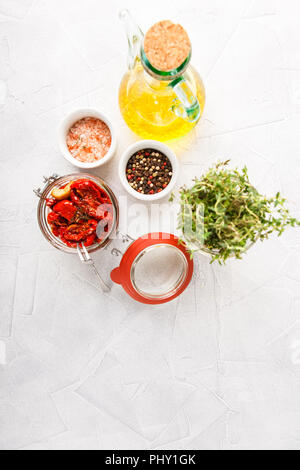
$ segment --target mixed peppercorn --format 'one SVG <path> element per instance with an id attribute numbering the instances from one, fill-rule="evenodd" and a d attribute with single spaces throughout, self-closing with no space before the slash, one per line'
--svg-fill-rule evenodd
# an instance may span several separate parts
<path id="1" fill-rule="evenodd" d="M 113 211 L 111 199 L 105 191 L 92 181 L 87 179 L 80 179 L 69 183 L 61 188 L 56 188 L 52 191 L 51 198 L 47 199 L 47 205 L 51 210 L 47 218 L 53 234 L 61 239 L 69 247 L 76 248 L 78 243 L 82 243 L 87 247 L 102 241 L 110 230 L 113 222 Z"/>
<path id="2" fill-rule="evenodd" d="M 173 171 L 171 163 L 168 157 L 159 151 L 154 149 L 144 149 L 138 151 L 129 159 L 126 170 L 126 174 L 128 182 L 133 189 L 142 194 L 149 195 L 157 194 L 166 188 L 169 184 L 173 175 Z"/>

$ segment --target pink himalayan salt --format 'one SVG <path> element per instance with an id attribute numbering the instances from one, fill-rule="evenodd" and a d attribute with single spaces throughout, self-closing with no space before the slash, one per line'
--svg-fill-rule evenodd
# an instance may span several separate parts
<path id="1" fill-rule="evenodd" d="M 78 121 L 72 126 L 68 132 L 66 142 L 71 155 L 76 159 L 82 162 L 89 163 L 95 162 L 103 158 L 107 153 L 111 145 L 111 133 L 109 128 L 102 120 L 91 117 L 87 117 Z"/>

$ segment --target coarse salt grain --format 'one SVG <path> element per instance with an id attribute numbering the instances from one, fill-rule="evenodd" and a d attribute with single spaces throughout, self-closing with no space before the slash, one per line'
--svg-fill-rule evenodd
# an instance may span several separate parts
<path id="1" fill-rule="evenodd" d="M 78 121 L 69 129 L 66 140 L 68 148 L 72 156 L 79 161 L 86 163 L 93 163 L 103 158 L 107 153 L 111 145 L 111 133 L 109 128 L 106 123 L 99 119 L 91 117 L 87 117 Z"/>
<path id="2" fill-rule="evenodd" d="M 183 27 L 168 20 L 164 20 L 157 23 L 152 26 L 147 33 L 144 40 L 144 50 L 147 57 L 152 66 L 161 71 L 170 71 L 180 66 L 187 58 L 191 50 L 191 43 L 187 33 Z"/>

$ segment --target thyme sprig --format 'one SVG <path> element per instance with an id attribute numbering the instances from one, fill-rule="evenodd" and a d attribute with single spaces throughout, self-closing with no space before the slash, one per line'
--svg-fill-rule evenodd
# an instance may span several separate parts
<path id="1" fill-rule="evenodd" d="M 204 249 L 212 255 L 212 262 L 217 261 L 222 265 L 230 257 L 241 259 L 242 255 L 250 245 L 258 240 L 266 240 L 274 231 L 280 236 L 288 226 L 300 226 L 300 222 L 291 216 L 285 200 L 278 191 L 275 197 L 269 198 L 260 194 L 249 180 L 247 166 L 241 170 L 228 168 L 229 160 L 213 166 L 202 178 L 195 178 L 192 188 L 181 188 L 180 199 L 181 210 L 179 218 L 179 227 L 182 231 L 184 240 L 192 254 L 196 251 Z M 203 205 L 202 219 L 203 225 L 199 231 L 199 208 Z"/>

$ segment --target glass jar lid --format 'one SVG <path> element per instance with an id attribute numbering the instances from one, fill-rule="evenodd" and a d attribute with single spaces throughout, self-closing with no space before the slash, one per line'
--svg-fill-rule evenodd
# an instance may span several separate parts
<path id="1" fill-rule="evenodd" d="M 164 244 L 149 246 L 141 252 L 135 259 L 131 268 L 131 280 L 134 287 L 141 296 L 151 299 L 165 299 L 174 295 L 184 282 L 186 278 L 188 269 L 188 263 L 183 253 L 175 246 Z"/>
<path id="2" fill-rule="evenodd" d="M 119 267 L 115 268 L 111 273 L 111 277 L 112 281 L 122 286 L 125 291 L 135 300 L 147 304 L 159 304 L 171 301 L 180 295 L 188 286 L 192 278 L 194 265 L 190 255 L 186 248 L 174 234 L 158 233 L 152 233 L 143 236 L 132 243 L 124 254 Z"/>

